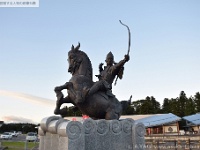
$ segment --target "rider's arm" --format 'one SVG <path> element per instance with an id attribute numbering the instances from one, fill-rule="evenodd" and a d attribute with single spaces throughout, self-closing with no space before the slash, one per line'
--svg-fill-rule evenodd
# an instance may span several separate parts
<path id="1" fill-rule="evenodd" d="M 112 70 L 112 74 L 114 74 L 120 70 L 124 65 L 125 63 L 129 61 L 130 57 L 129 59 L 129 55 L 125 55 L 123 60 L 122 60 L 118 63 L 114 65 Z"/>

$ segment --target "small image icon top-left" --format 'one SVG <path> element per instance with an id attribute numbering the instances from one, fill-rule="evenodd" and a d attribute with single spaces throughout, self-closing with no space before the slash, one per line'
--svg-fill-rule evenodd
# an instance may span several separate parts
<path id="1" fill-rule="evenodd" d="M 39 7 L 39 0 L 0 0 L 0 7 Z"/>

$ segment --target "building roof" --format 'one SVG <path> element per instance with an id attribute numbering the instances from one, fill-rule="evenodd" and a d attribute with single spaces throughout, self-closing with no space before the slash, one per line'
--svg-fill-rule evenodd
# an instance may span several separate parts
<path id="1" fill-rule="evenodd" d="M 193 124 L 194 125 L 200 125 L 200 113 L 199 113 L 192 115 L 183 117 L 183 119 L 184 119 Z"/>
<path id="2" fill-rule="evenodd" d="M 171 113 L 167 114 L 155 114 L 139 115 L 125 115 L 120 117 L 120 119 L 123 119 L 130 118 L 134 120 L 135 120 L 136 123 L 140 122 L 144 124 L 146 128 L 147 127 L 159 126 L 161 125 L 170 124 L 181 120 L 181 118 Z M 78 117 L 74 116 L 76 117 L 65 117 L 65 119 L 72 120 L 74 119 L 72 118 L 76 118 L 77 121 L 80 121 L 84 119 L 82 117 Z"/>
<path id="3" fill-rule="evenodd" d="M 136 120 L 149 117 L 154 115 L 156 114 L 147 114 L 143 115 L 123 115 L 119 118 L 121 119 L 132 118 L 130 119 Z M 159 115 L 159 114 L 158 113 L 158 115 Z"/>
<path id="4" fill-rule="evenodd" d="M 144 118 L 142 118 L 134 121 L 139 122 L 140 122 L 144 124 L 146 128 L 147 127 L 150 127 L 162 125 L 167 124 L 173 123 L 181 120 L 181 118 L 171 113 L 167 114 L 157 114 Z"/>

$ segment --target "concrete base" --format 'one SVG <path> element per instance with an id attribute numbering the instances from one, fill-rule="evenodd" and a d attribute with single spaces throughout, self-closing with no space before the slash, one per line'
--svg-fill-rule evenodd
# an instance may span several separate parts
<path id="1" fill-rule="evenodd" d="M 142 123 L 135 123 L 133 119 L 115 120 L 103 120 L 105 119 L 99 120 L 88 119 L 81 121 L 71 121 L 61 118 L 57 116 L 53 116 L 49 117 L 43 118 L 40 124 L 39 133 L 40 139 L 39 150 L 145 150 L 145 142 L 144 138 L 145 128 Z"/>

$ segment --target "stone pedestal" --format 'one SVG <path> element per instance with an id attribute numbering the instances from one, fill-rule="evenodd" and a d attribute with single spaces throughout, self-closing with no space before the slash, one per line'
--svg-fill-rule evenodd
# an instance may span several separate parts
<path id="1" fill-rule="evenodd" d="M 144 136 L 145 130 L 145 126 L 141 123 L 135 123 L 133 119 L 115 120 L 97 120 L 87 119 L 83 121 L 72 121 L 66 120 L 56 116 L 52 116 L 50 117 L 44 118 L 41 122 L 39 130 L 40 142 L 39 146 L 39 150 L 144 150 L 145 144 Z"/>

